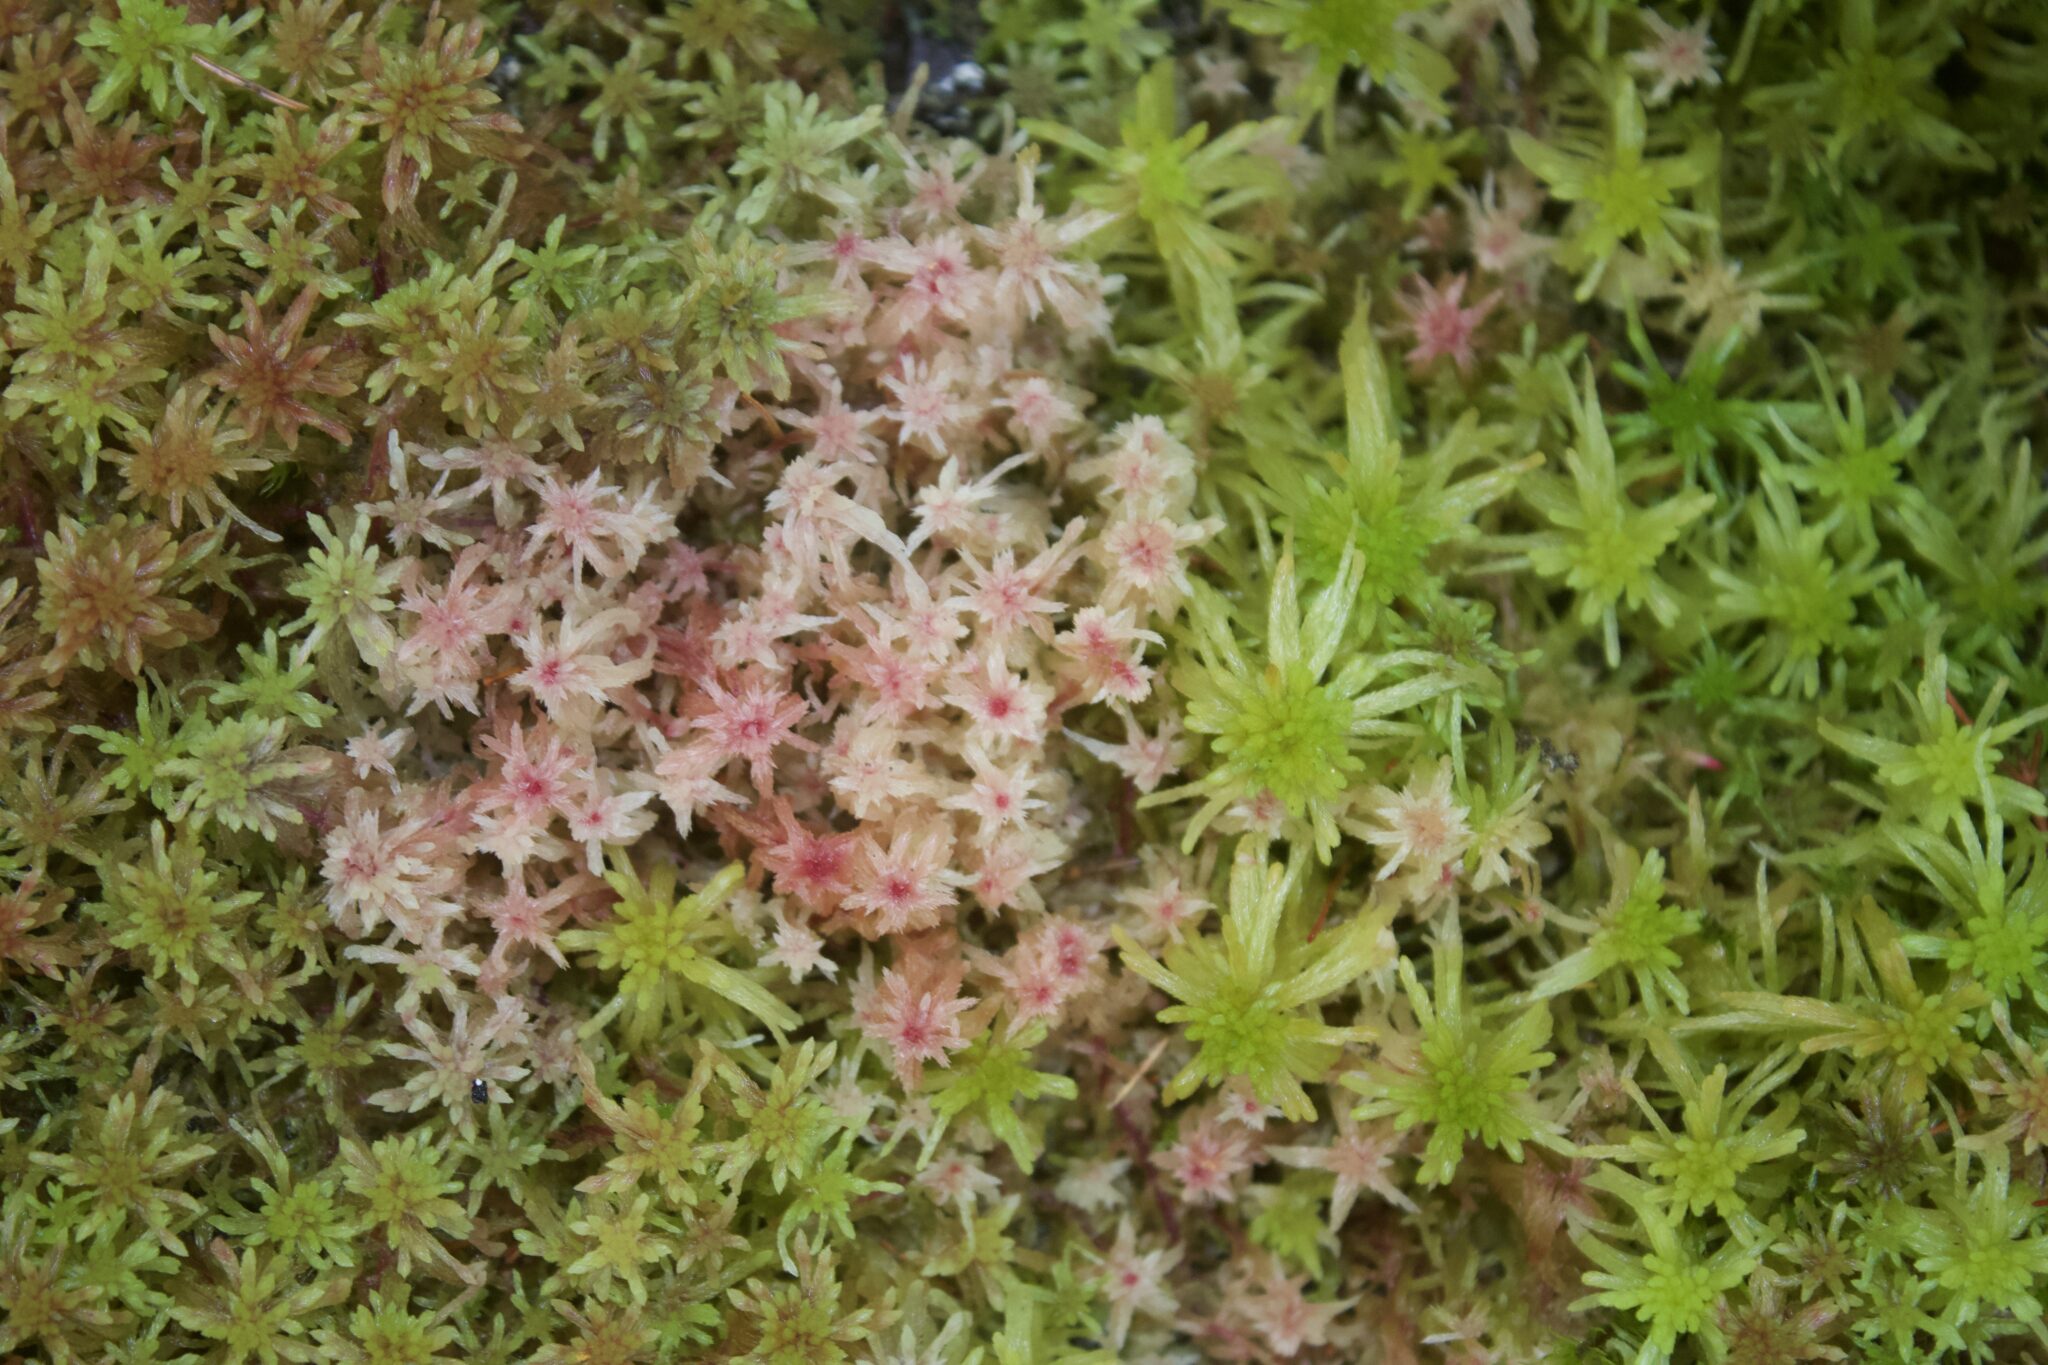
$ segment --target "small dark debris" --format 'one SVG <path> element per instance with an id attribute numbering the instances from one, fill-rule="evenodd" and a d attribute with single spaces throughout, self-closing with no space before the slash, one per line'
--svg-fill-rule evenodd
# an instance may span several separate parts
<path id="1" fill-rule="evenodd" d="M 990 77 L 975 57 L 981 21 L 973 6 L 953 0 L 923 0 L 894 6 L 884 21 L 882 40 L 884 73 L 892 97 L 902 98 L 921 66 L 928 72 L 914 111 L 918 121 L 938 132 L 953 137 L 971 134 L 977 103 L 990 89 Z"/>

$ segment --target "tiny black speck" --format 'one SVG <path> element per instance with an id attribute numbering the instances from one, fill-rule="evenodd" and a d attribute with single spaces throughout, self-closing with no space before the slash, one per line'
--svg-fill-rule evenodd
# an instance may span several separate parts
<path id="1" fill-rule="evenodd" d="M 480 1104 L 486 1103 L 489 1098 L 489 1090 L 486 1080 L 479 1078 L 472 1080 L 470 1088 L 470 1097 L 473 1103 Z"/>

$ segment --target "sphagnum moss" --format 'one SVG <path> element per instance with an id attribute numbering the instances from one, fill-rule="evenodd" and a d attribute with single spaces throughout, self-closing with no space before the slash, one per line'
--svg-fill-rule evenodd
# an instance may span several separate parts
<path id="1" fill-rule="evenodd" d="M 2043 1352 L 2048 1039 L 2048 494 L 2039 471 L 2045 10 L 2007 0 L 1635 6 L 1565 0 L 916 0 L 624 0 L 602 6 L 340 0 L 0 0 L 0 1357 L 51 1362 L 1020 1365 L 1218 1360 L 1995 1361 Z"/>

